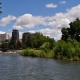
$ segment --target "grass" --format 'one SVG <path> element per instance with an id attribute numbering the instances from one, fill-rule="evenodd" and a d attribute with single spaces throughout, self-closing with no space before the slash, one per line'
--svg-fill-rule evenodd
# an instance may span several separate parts
<path id="1" fill-rule="evenodd" d="M 20 51 L 20 55 L 25 56 L 40 57 L 51 58 L 55 57 L 54 56 L 53 51 L 51 50 L 46 53 L 44 50 L 37 50 L 28 48 Z"/>

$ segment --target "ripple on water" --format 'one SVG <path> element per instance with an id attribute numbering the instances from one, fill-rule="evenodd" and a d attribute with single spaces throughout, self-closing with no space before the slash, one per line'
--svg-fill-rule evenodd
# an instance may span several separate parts
<path id="1" fill-rule="evenodd" d="M 39 58 L 25 57 L 21 56 L 18 54 L 0 54 L 0 80 L 80 80 L 80 63 L 78 62 L 71 62 L 61 61 L 50 59 Z"/>

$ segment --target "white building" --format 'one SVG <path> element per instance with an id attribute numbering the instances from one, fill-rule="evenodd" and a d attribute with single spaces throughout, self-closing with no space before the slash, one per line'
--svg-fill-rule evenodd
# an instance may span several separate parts
<path id="1" fill-rule="evenodd" d="M 2 42 L 6 40 L 10 40 L 10 36 L 6 33 L 2 33 L 4 34 L 0 34 L 0 42 Z"/>

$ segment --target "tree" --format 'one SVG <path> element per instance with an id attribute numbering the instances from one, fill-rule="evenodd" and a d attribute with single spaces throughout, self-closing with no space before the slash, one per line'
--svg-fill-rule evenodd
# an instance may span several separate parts
<path id="1" fill-rule="evenodd" d="M 23 45 L 27 45 L 25 46 L 33 48 L 38 48 L 44 44 L 45 42 L 49 42 L 52 43 L 50 48 L 52 48 L 54 44 L 53 45 L 54 39 L 52 39 L 43 35 L 42 33 L 38 32 L 37 32 L 33 34 L 29 33 L 24 33 L 22 39 Z"/>
<path id="2" fill-rule="evenodd" d="M 65 40 L 65 42 L 68 38 L 68 28 L 62 28 L 61 33 L 62 31 L 62 40 Z"/>
<path id="3" fill-rule="evenodd" d="M 0 14 L 3 12 L 0 10 Z M 3 7 L 0 6 L 0 8 L 1 9 Z M 3 4 L 1 3 L 0 1 L 0 5 Z"/>
<path id="4" fill-rule="evenodd" d="M 62 38 L 61 39 L 66 41 L 68 38 L 75 39 L 78 41 L 80 41 L 80 21 L 78 17 L 77 19 L 69 24 L 70 26 L 70 28 L 62 28 L 61 33 L 62 31 Z"/>

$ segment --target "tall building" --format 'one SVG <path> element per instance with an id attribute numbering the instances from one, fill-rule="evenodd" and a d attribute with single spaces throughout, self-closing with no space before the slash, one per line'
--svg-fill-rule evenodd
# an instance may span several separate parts
<path id="1" fill-rule="evenodd" d="M 0 34 L 0 42 L 4 42 L 6 40 L 10 40 L 10 36 L 6 33 L 2 34 Z"/>
<path id="2" fill-rule="evenodd" d="M 29 42 L 29 40 L 32 36 L 36 36 L 36 33 L 33 33 L 33 34 L 29 32 L 25 32 L 27 33 L 23 33 L 22 38 L 22 43 L 24 44 Z"/>
<path id="3" fill-rule="evenodd" d="M 12 40 L 17 41 L 19 40 L 19 34 L 18 30 L 14 29 L 13 31 L 12 29 Z"/>
<path id="4" fill-rule="evenodd" d="M 22 37 L 22 41 L 24 45 L 28 40 L 29 36 L 30 38 L 31 33 L 27 32 L 25 33 L 23 33 Z"/>

